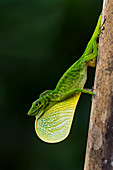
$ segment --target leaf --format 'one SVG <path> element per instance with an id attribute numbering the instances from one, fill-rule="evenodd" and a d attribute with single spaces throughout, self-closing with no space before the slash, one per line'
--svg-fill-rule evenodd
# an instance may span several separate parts
<path id="1" fill-rule="evenodd" d="M 56 143 L 61 141 L 65 139 L 69 134 L 71 127 L 74 114 L 77 103 L 81 94 L 80 92 L 79 94 L 75 95 L 67 99 L 62 102 L 59 102 L 51 107 L 50 109 L 45 112 L 44 113 L 42 117 L 38 119 L 36 116 L 35 125 L 35 130 L 40 139 L 46 142 L 51 143 Z"/>

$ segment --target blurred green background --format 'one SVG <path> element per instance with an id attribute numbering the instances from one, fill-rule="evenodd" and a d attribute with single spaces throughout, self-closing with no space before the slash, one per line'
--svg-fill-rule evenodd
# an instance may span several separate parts
<path id="1" fill-rule="evenodd" d="M 102 1 L 94 0 L 31 0 L 33 1 L 25 0 L 0 0 L 0 169 L 9 170 L 53 170 L 83 170 L 86 143 L 91 101 L 91 96 L 83 94 L 82 95 L 78 104 L 77 107 L 70 135 L 64 141 L 57 144 L 48 144 L 41 141 L 36 135 L 34 129 L 34 125 L 35 117 L 28 117 L 27 113 L 33 101 L 37 99 L 40 93 L 48 89 L 54 89 L 58 80 L 67 69 L 82 55 L 95 27 L 99 15 L 101 11 Z M 87 88 L 92 88 L 95 70 L 94 68 L 88 68 L 88 80 L 85 86 Z"/>

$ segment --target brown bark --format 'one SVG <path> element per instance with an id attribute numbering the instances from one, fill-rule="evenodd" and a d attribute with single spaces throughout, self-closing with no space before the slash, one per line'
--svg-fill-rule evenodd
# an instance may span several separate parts
<path id="1" fill-rule="evenodd" d="M 103 26 L 104 28 L 103 32 L 100 36 L 99 43 L 99 54 L 97 58 L 97 63 L 95 79 L 94 88 L 94 92 L 96 95 L 92 102 L 92 106 L 91 113 L 89 128 L 86 154 L 85 165 L 84 170 L 113 170 L 113 0 L 105 0 L 104 2 L 102 14 L 106 19 L 106 20 Z"/>

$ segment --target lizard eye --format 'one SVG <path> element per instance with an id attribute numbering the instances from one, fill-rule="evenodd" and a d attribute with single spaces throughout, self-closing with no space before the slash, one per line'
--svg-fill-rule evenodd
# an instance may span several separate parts
<path id="1" fill-rule="evenodd" d="M 36 102 L 35 105 L 36 106 L 38 106 L 40 104 Z"/>
<path id="2" fill-rule="evenodd" d="M 36 107 L 40 105 L 42 103 L 40 102 L 36 102 L 35 105 Z"/>

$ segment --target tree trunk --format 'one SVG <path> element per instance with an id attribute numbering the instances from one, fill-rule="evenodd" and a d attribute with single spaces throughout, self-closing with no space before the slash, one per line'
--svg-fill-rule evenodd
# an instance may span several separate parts
<path id="1" fill-rule="evenodd" d="M 96 94 L 92 102 L 92 106 L 91 113 L 89 128 L 88 137 L 87 148 L 86 152 L 85 165 L 84 170 L 113 170 L 113 0 L 104 0 L 103 7 L 102 16 L 103 14 L 102 21 L 103 22 L 105 16 L 106 20 L 103 26 L 104 28 L 100 36 L 99 43 L 99 53 L 97 59 L 97 63 L 95 79 L 94 88 L 94 93 Z"/>

